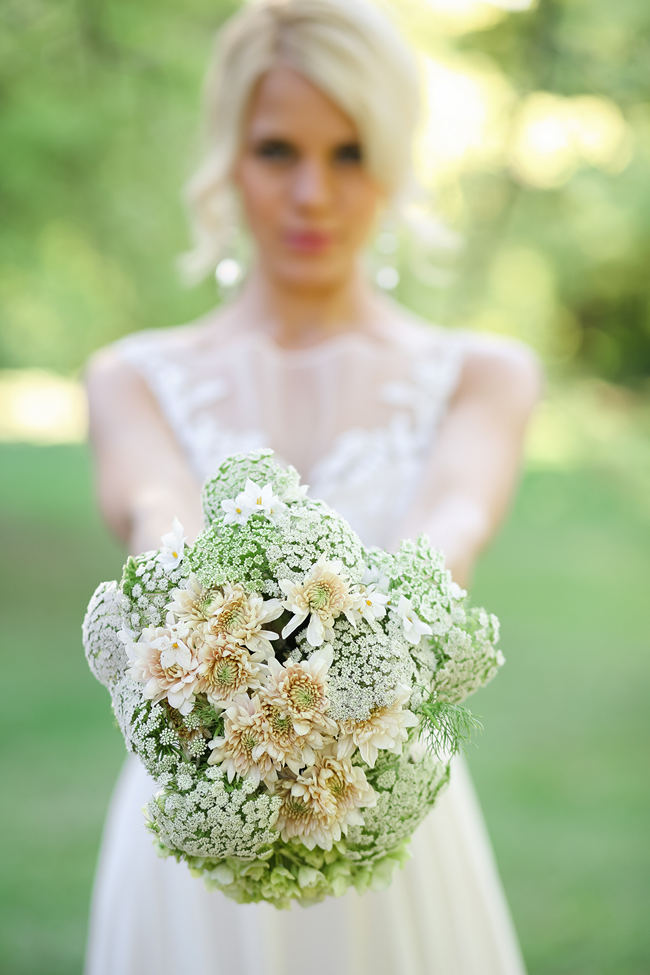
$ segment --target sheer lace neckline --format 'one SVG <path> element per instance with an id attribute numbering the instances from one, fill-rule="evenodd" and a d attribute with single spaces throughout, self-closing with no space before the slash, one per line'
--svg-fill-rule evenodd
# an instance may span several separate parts
<path id="1" fill-rule="evenodd" d="M 403 353 L 408 352 L 408 347 L 400 348 L 396 342 L 391 343 L 384 335 L 365 331 L 347 330 L 338 332 L 309 345 L 290 347 L 282 345 L 269 333 L 261 329 L 250 327 L 244 329 L 228 340 L 224 350 L 232 346 L 263 347 L 276 364 L 299 367 L 307 363 L 316 362 L 320 359 L 344 352 L 355 347 L 361 351 L 380 354 Z M 199 344 L 207 343 L 218 348 L 220 336 L 217 332 L 203 332 L 199 337 Z"/>
<path id="2" fill-rule="evenodd" d="M 246 328 L 227 338 L 198 325 L 194 334 L 161 328 L 129 334 L 116 342 L 117 350 L 144 378 L 199 481 L 213 475 L 226 455 L 272 445 L 279 460 L 295 465 L 314 497 L 322 498 L 350 520 L 366 543 L 380 544 L 415 489 L 425 458 L 430 455 L 438 426 L 458 380 L 462 357 L 460 345 L 438 325 L 418 342 L 410 328 L 402 344 L 381 336 L 352 331 L 334 335 L 314 346 L 284 350 L 268 333 Z"/>
<path id="3" fill-rule="evenodd" d="M 410 330 L 402 344 L 365 333 L 345 332 L 314 347 L 283 349 L 268 334 L 246 329 L 221 341 L 217 332 L 198 328 L 194 335 L 162 328 L 132 333 L 116 341 L 116 350 L 139 372 L 153 393 L 172 432 L 183 449 L 199 482 L 212 475 L 227 455 L 272 446 L 279 461 L 295 465 L 313 497 L 323 498 L 350 521 L 367 544 L 381 544 L 398 514 L 406 509 L 426 459 L 431 454 L 440 422 L 458 381 L 463 356 L 461 345 L 438 325 L 418 343 Z"/>

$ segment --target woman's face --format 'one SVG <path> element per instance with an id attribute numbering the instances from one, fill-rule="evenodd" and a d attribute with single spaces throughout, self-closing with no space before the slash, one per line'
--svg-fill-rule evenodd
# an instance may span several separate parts
<path id="1" fill-rule="evenodd" d="M 279 64 L 264 74 L 253 91 L 244 123 L 241 149 L 233 170 L 233 180 L 238 188 L 247 222 L 257 245 L 260 264 L 277 282 L 296 288 L 330 287 L 350 275 L 356 255 L 372 229 L 378 208 L 386 199 L 382 189 L 366 170 L 356 124 L 327 96 L 297 71 Z"/>

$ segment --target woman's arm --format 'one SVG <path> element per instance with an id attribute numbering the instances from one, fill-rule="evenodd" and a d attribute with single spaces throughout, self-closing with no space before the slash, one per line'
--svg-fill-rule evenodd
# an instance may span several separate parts
<path id="1" fill-rule="evenodd" d="M 199 485 L 189 470 L 185 456 L 161 414 L 153 395 L 142 378 L 110 348 L 106 347 L 95 352 L 86 363 L 84 377 L 89 413 L 89 437 L 95 461 L 94 477 L 99 509 L 110 530 L 126 546 L 131 554 L 159 547 L 161 535 L 171 529 L 174 515 L 179 517 L 189 542 L 193 542 L 203 526 Z"/>
<path id="2" fill-rule="evenodd" d="M 398 547 L 400 539 L 427 532 L 433 545 L 445 552 L 447 565 L 458 584 L 468 586 L 477 555 L 495 533 L 505 514 L 518 478 L 526 426 L 543 388 L 543 373 L 537 356 L 524 344 L 507 340 L 481 341 L 467 350 L 458 387 L 439 430 L 435 448 L 427 463 L 414 503 L 401 524 L 392 549 Z"/>

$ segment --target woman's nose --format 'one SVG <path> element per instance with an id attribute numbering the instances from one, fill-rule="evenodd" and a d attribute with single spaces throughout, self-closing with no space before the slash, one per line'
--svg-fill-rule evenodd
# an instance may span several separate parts
<path id="1" fill-rule="evenodd" d="M 319 206 L 325 205 L 330 202 L 331 192 L 330 175 L 326 164 L 320 160 L 308 159 L 302 159 L 296 168 L 293 175 L 292 192 L 294 202 L 302 205 Z"/>

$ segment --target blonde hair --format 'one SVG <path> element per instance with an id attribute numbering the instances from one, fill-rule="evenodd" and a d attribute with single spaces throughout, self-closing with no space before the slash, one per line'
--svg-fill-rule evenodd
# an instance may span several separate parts
<path id="1" fill-rule="evenodd" d="M 229 248 L 235 235 L 243 230 L 239 203 L 229 176 L 239 148 L 246 108 L 256 81 L 280 60 L 302 74 L 332 98 L 357 125 L 368 170 L 387 192 L 387 210 L 396 215 L 417 184 L 412 167 L 412 139 L 420 114 L 420 76 L 415 53 L 404 41 L 391 20 L 370 0 L 251 0 L 226 21 L 217 34 L 203 85 L 203 140 L 207 142 L 202 163 L 184 186 L 183 193 L 195 246 L 179 258 L 177 265 L 186 283 L 194 283 L 213 270 Z"/>

